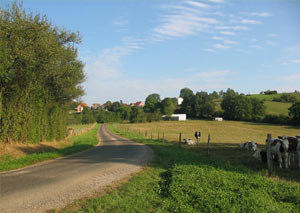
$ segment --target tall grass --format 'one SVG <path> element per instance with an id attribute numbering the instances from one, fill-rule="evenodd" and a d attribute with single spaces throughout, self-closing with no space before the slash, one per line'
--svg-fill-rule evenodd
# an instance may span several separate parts
<path id="1" fill-rule="evenodd" d="M 115 190 L 103 196 L 78 201 L 66 208 L 65 212 L 75 211 L 82 212 L 300 212 L 300 185 L 296 184 L 292 186 L 285 182 L 275 182 L 252 171 L 242 165 L 234 165 L 210 155 L 192 153 L 170 143 L 163 143 L 155 140 L 147 139 L 142 135 L 118 129 L 111 128 L 117 133 L 132 140 L 144 143 L 151 147 L 155 153 L 155 159 L 151 166 L 142 173 L 132 178 L 128 183 L 124 184 L 117 190 Z"/>
<path id="2" fill-rule="evenodd" d="M 64 156 L 82 151 L 90 148 L 98 144 L 98 134 L 99 124 L 95 124 L 97 125 L 88 132 L 81 135 L 70 138 L 71 142 L 68 146 L 63 147 L 49 151 L 49 150 L 44 152 L 29 154 L 23 157 L 13 157 L 6 155 L 0 157 L 0 171 L 6 171 L 14 169 L 20 168 L 40 162 L 51 159 L 53 159 Z"/>

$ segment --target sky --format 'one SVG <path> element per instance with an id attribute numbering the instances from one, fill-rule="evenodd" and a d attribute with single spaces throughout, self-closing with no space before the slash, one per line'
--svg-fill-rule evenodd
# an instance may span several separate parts
<path id="1" fill-rule="evenodd" d="M 280 92 L 292 92 L 300 89 L 300 0 L 294 0 L 197 0 L 118 0 L 23 0 L 23 7 L 29 11 L 46 15 L 54 26 L 74 32 L 79 32 L 82 38 L 82 43 L 78 45 L 78 58 L 85 64 L 84 71 L 86 75 L 86 80 L 82 85 L 85 91 L 82 100 L 90 105 L 94 103 L 102 104 L 109 100 L 130 103 L 140 101 L 144 101 L 149 94 L 158 93 L 162 99 L 166 97 L 178 97 L 182 88 L 188 87 L 195 92 L 202 91 L 210 92 L 224 90 L 230 88 L 240 93 L 249 94 L 256 94 L 266 90 L 276 90 Z M 10 1 L 0 0 L 0 5 L 3 9 Z"/>

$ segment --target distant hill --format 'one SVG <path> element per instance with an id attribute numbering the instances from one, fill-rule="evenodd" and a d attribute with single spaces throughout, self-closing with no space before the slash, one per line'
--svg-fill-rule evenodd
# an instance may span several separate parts
<path id="1" fill-rule="evenodd" d="M 297 99 L 297 101 L 300 101 L 300 93 L 279 93 L 277 94 L 268 95 L 262 94 L 258 94 L 248 95 L 248 97 L 254 97 L 265 101 L 264 104 L 267 107 L 266 112 L 267 110 L 267 114 L 278 115 L 282 114 L 283 115 L 288 115 L 288 108 L 292 106 L 292 103 L 283 102 L 273 101 L 274 99 L 278 99 L 284 94 L 289 94 L 295 96 Z M 217 105 L 217 110 L 221 110 L 221 106 L 222 98 L 220 98 L 215 101 Z"/>

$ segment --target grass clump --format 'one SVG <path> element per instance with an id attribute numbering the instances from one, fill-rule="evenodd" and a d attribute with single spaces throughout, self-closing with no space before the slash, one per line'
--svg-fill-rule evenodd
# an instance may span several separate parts
<path id="1" fill-rule="evenodd" d="M 56 158 L 64 156 L 82 151 L 90 148 L 98 144 L 98 134 L 99 124 L 95 124 L 97 125 L 89 131 L 81 135 L 70 138 L 70 143 L 66 146 L 58 148 L 54 148 L 50 150 L 45 151 L 41 151 L 37 153 L 31 153 L 26 155 L 22 157 L 13 157 L 9 155 L 5 155 L 0 157 L 0 171 L 6 171 L 24 167 L 30 165 L 47 160 Z"/>
<path id="2" fill-rule="evenodd" d="M 138 134 L 122 131 L 111 126 L 113 131 L 132 140 L 144 143 L 150 146 L 153 150 L 155 154 L 155 158 L 151 165 L 143 172 L 134 177 L 127 183 L 120 186 L 118 190 L 115 190 L 103 196 L 77 201 L 76 204 L 68 206 L 64 211 L 93 212 L 300 212 L 300 184 L 295 184 L 291 185 L 287 182 L 283 181 L 276 182 L 262 176 L 242 165 L 233 165 L 223 159 L 217 158 L 211 155 L 193 153 L 170 143 L 163 143 L 158 141 L 145 138 Z"/>

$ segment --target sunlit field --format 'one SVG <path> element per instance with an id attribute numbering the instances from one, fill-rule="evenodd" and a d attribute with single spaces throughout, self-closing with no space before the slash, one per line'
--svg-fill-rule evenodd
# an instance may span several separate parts
<path id="1" fill-rule="evenodd" d="M 160 138 L 164 137 L 166 141 L 173 142 L 179 142 L 179 133 L 182 132 L 182 139 L 186 138 L 195 139 L 194 134 L 196 130 L 201 132 L 200 144 L 202 142 L 207 142 L 208 134 L 212 135 L 211 136 L 211 143 L 239 143 L 251 140 L 263 145 L 264 145 L 268 133 L 271 133 L 274 138 L 281 135 L 300 135 L 300 128 L 298 127 L 265 124 L 246 122 L 228 121 L 224 121 L 220 122 L 216 121 L 191 120 L 189 121 L 165 121 L 148 123 L 132 124 L 118 124 L 118 128 L 124 129 L 128 129 L 130 131 L 138 132 L 145 135 L 146 133 L 148 138 L 152 137 L 151 136 L 151 131 L 153 139 L 158 138 L 158 133 Z"/>

